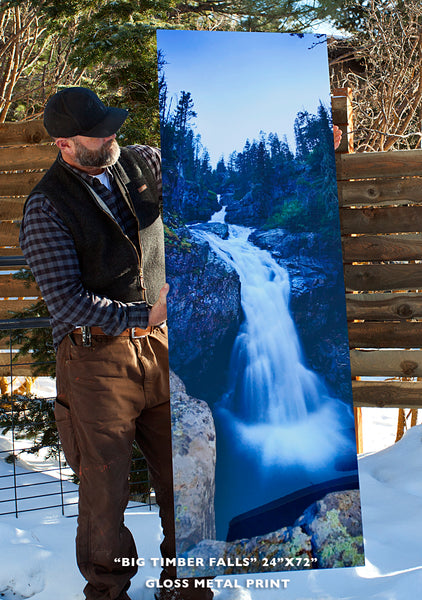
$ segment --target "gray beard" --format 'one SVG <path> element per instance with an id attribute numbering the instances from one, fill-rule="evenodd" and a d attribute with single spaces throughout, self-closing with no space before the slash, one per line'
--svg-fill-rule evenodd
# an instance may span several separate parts
<path id="1" fill-rule="evenodd" d="M 115 139 L 103 145 L 103 147 L 98 150 L 90 150 L 81 144 L 78 140 L 74 139 L 75 149 L 75 156 L 80 165 L 86 167 L 95 167 L 100 168 L 110 166 L 116 163 L 120 155 L 120 148 Z"/>

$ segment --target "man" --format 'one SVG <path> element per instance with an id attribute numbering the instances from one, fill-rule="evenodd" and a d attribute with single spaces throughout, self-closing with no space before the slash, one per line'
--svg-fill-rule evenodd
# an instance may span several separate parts
<path id="1" fill-rule="evenodd" d="M 128 481 L 133 441 L 137 441 L 147 461 L 160 509 L 164 538 L 161 548 L 163 557 L 175 557 L 167 341 L 165 325 L 168 286 L 165 282 L 163 230 L 160 212 L 161 188 L 160 154 L 158 150 L 147 146 L 134 146 L 120 149 L 116 141 L 116 133 L 127 117 L 127 111 L 105 106 L 93 92 L 83 87 L 63 89 L 49 99 L 44 112 L 44 124 L 60 151 L 56 161 L 31 193 L 25 205 L 20 241 L 23 252 L 40 288 L 50 313 L 57 358 L 57 398 L 55 410 L 57 425 L 67 461 L 80 479 L 78 525 L 76 543 L 78 567 L 88 582 L 84 590 L 87 600 L 130 600 L 127 591 L 137 567 L 123 567 L 120 558 L 137 558 L 134 539 L 122 520 L 129 493 Z"/>

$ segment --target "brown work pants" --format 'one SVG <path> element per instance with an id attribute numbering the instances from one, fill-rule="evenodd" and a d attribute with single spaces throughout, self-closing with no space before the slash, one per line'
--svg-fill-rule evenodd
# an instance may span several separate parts
<path id="1" fill-rule="evenodd" d="M 68 463 L 80 479 L 79 494 L 79 512 L 76 542 L 77 562 L 81 572 L 88 582 L 84 590 L 88 600 L 120 600 L 126 598 L 125 592 L 130 584 L 130 578 L 137 572 L 137 567 L 124 567 L 114 559 L 137 558 L 135 543 L 131 534 L 124 524 L 124 512 L 129 498 L 129 477 L 133 440 L 137 442 L 147 461 L 159 506 L 164 538 L 161 548 L 164 557 L 174 557 L 174 513 L 172 479 L 167 332 L 157 326 L 149 336 L 137 339 L 93 334 L 91 347 L 83 347 L 80 335 L 67 336 L 60 344 L 57 355 L 57 388 L 56 419 L 62 445 Z"/>

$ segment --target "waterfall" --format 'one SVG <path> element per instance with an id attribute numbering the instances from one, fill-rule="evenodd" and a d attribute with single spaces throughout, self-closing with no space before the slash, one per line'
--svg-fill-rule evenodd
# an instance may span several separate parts
<path id="1" fill-rule="evenodd" d="M 252 229 L 229 224 L 229 238 L 225 240 L 210 232 L 196 231 L 197 235 L 208 241 L 213 251 L 237 271 L 241 284 L 241 302 L 245 318 L 235 341 L 231 357 L 229 389 L 223 400 L 223 405 L 245 423 L 263 423 L 277 425 L 302 421 L 320 406 L 322 398 L 326 397 L 327 393 L 321 380 L 305 366 L 299 339 L 289 309 L 290 284 L 287 270 L 277 264 L 268 251 L 259 248 L 247 241 Z M 214 216 L 213 222 L 223 222 L 225 207 Z"/>
<path id="2" fill-rule="evenodd" d="M 337 399 L 331 398 L 321 378 L 306 366 L 296 328 L 289 310 L 290 284 L 288 272 L 274 260 L 270 253 L 255 246 L 247 241 L 252 229 L 242 226 L 228 225 L 229 235 L 226 240 L 202 227 L 191 227 L 194 235 L 208 242 L 212 250 L 238 273 L 241 284 L 241 301 L 244 317 L 232 349 L 226 394 L 212 406 L 217 434 L 216 498 L 215 496 L 217 539 L 225 539 L 229 522 L 235 516 L 292 492 L 316 483 L 332 480 L 344 474 L 338 470 L 337 459 L 348 458 L 351 470 L 356 469 L 356 453 L 353 430 L 353 414 L 351 408 Z M 211 218 L 211 223 L 224 223 L 225 211 L 225 206 Z"/>
<path id="3" fill-rule="evenodd" d="M 261 464 L 271 465 L 302 464 L 308 469 L 324 469 L 335 460 L 336 456 L 350 451 L 355 452 L 350 436 L 353 420 L 351 408 L 330 396 L 322 379 L 306 366 L 296 328 L 289 309 L 290 283 L 287 270 L 278 264 L 268 251 L 258 248 L 248 241 L 252 228 L 229 224 L 229 239 L 223 239 L 210 231 L 193 228 L 194 235 L 208 242 L 212 250 L 238 273 L 241 284 L 241 301 L 244 317 L 232 349 L 227 390 L 214 411 L 217 422 L 223 420 L 226 433 L 260 456 Z M 224 223 L 225 206 L 211 218 L 211 223 Z M 348 435 L 343 434 L 348 428 Z"/>

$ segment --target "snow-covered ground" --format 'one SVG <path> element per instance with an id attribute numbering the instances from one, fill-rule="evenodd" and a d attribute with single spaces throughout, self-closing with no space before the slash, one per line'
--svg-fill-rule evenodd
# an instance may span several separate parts
<path id="1" fill-rule="evenodd" d="M 365 543 L 366 565 L 362 567 L 316 571 L 282 572 L 278 574 L 250 576 L 236 576 L 214 580 L 215 596 L 220 600 L 411 600 L 419 598 L 422 587 L 422 547 L 420 541 L 419 527 L 422 522 L 422 425 L 412 428 L 400 442 L 392 446 L 396 433 L 397 409 L 363 409 L 364 447 L 365 454 L 359 458 L 359 466 Z M 7 600 L 29 598 L 36 600 L 82 600 L 84 582 L 78 571 L 74 557 L 75 517 L 62 517 L 61 510 L 54 508 L 20 514 L 18 520 L 12 515 L 0 517 L 1 560 L 0 569 L 0 598 Z M 147 582 L 159 576 L 160 568 L 153 566 L 151 559 L 159 557 L 160 529 L 157 511 L 138 507 L 127 510 L 126 522 L 136 537 L 140 557 L 145 558 L 145 566 L 141 567 L 133 580 L 130 592 L 133 600 L 152 600 L 154 590 L 147 587 Z M 66 482 L 67 502 L 76 500 L 76 486 Z M 53 478 L 55 487 L 59 485 L 54 471 L 43 475 L 35 474 L 41 483 Z M 41 383 L 45 395 L 54 395 L 54 386 L 47 381 Z M 11 465 L 0 460 L 0 477 L 11 471 Z M 32 470 L 40 469 L 41 463 L 28 458 Z M 256 584 L 273 586 L 277 580 L 279 587 L 259 589 Z M 23 472 L 28 469 L 28 463 L 17 465 Z M 4 449 L 8 440 L 2 438 L 0 442 Z M 68 515 L 74 512 L 70 506 Z"/>

